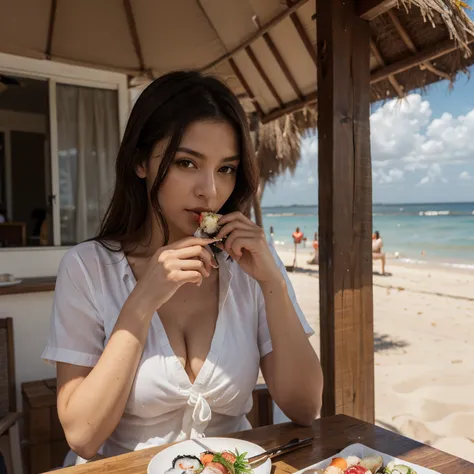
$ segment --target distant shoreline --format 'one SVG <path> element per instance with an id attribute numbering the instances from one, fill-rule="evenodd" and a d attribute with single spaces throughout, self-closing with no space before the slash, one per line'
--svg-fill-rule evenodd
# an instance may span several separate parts
<path id="1" fill-rule="evenodd" d="M 454 204 L 473 204 L 474 206 L 474 201 L 447 201 L 443 202 L 407 202 L 393 203 L 375 202 L 371 205 L 376 206 L 408 206 L 406 205 L 415 206 L 439 205 Z M 281 208 L 289 208 L 312 207 L 318 207 L 318 204 L 295 204 L 291 205 L 280 205 L 262 206 L 262 210 L 268 209 Z"/>

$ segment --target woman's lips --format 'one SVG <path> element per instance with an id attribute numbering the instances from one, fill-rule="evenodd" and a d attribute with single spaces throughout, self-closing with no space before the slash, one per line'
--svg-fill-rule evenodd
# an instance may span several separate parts
<path id="1" fill-rule="evenodd" d="M 188 211 L 193 217 L 193 219 L 197 222 L 195 223 L 199 223 L 201 213 L 197 211 L 193 211 L 189 210 Z"/>

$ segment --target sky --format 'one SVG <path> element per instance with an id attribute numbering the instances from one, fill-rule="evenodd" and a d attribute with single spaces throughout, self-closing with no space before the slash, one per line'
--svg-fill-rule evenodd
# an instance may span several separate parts
<path id="1" fill-rule="evenodd" d="M 431 86 L 425 94 L 413 93 L 403 99 L 371 105 L 371 138 L 373 197 L 374 203 L 385 203 L 474 202 L 474 77 L 470 81 L 467 75 L 460 74 L 451 91 L 446 80 Z M 294 205 L 311 205 L 317 203 L 317 134 L 303 139 L 301 159 L 293 176 L 288 175 L 280 176 L 274 186 L 265 189 L 262 206 Z M 474 65 L 469 72 L 474 76 Z"/>

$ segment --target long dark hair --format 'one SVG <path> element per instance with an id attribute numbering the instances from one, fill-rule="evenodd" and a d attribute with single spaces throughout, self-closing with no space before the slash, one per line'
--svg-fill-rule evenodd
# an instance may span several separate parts
<path id="1" fill-rule="evenodd" d="M 141 94 L 133 107 L 118 154 L 115 167 L 116 177 L 114 193 L 109 206 L 99 228 L 98 234 L 94 239 L 113 250 L 123 250 L 126 245 L 136 243 L 140 232 L 147 219 L 149 202 L 145 180 L 137 176 L 136 171 L 139 164 L 147 165 L 156 142 L 168 137 L 169 141 L 150 192 L 150 203 L 164 234 L 164 245 L 169 241 L 169 229 L 160 207 L 158 197 L 158 191 L 168 171 L 186 128 L 192 123 L 199 120 L 213 119 L 227 121 L 236 132 L 239 146 L 240 164 L 237 172 L 235 189 L 220 211 L 223 214 L 239 210 L 248 216 L 250 209 L 250 205 L 258 187 L 258 171 L 246 115 L 239 101 L 230 89 L 217 78 L 203 75 L 196 71 L 180 71 L 166 74 L 152 82 Z M 111 241 L 119 243 L 119 248 L 106 244 Z"/>

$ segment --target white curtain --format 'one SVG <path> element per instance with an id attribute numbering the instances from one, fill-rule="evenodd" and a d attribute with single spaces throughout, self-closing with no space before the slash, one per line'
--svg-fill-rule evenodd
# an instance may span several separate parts
<path id="1" fill-rule="evenodd" d="M 57 85 L 57 92 L 59 172 L 60 190 L 61 238 L 61 245 L 72 245 L 94 236 L 111 197 L 114 181 L 114 165 L 119 143 L 119 135 L 117 91 L 62 85 Z"/>

